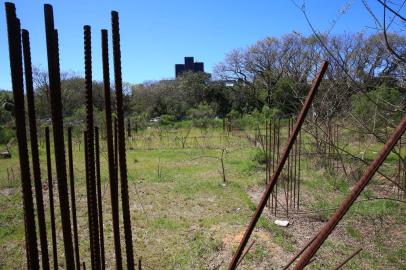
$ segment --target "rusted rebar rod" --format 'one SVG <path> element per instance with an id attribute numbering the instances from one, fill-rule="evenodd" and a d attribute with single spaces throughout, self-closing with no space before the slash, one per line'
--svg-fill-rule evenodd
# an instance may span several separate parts
<path id="1" fill-rule="evenodd" d="M 85 72 L 86 106 L 86 124 L 87 138 L 86 136 L 87 152 L 88 176 L 87 180 L 88 198 L 88 207 L 89 211 L 88 216 L 89 223 L 90 245 L 92 260 L 92 269 L 101 269 L 101 260 L 98 217 L 96 184 L 95 165 L 94 131 L 93 108 L 93 99 L 92 76 L 91 42 L 91 27 L 85 24 L 84 29 L 84 56 Z"/>
<path id="2" fill-rule="evenodd" d="M 115 178 L 117 182 L 117 188 L 118 188 L 119 181 L 118 183 L 119 176 L 119 172 L 118 174 L 119 169 L 118 168 L 119 164 L 118 153 L 118 128 L 117 117 L 114 117 L 114 124 L 113 128 L 114 134 L 114 168 Z"/>
<path id="3" fill-rule="evenodd" d="M 54 144 L 55 159 L 58 189 L 64 246 L 66 269 L 75 269 L 70 215 L 69 206 L 69 199 L 67 181 L 66 167 L 63 122 L 60 77 L 59 55 L 58 34 L 54 27 L 53 11 L 51 5 L 45 4 L 44 7 L 45 23 L 48 63 L 48 67 L 50 92 L 51 114 L 53 130 Z"/>
<path id="4" fill-rule="evenodd" d="M 16 16 L 15 5 L 12 3 L 5 2 L 5 7 L 7 22 L 9 52 L 10 64 L 14 102 L 14 112 L 18 145 L 21 179 L 23 198 L 24 221 L 25 233 L 27 264 L 27 269 L 39 269 L 39 263 L 34 211 L 30 172 L 27 143 L 25 119 L 24 93 L 23 86 L 23 74 L 21 48 L 20 23 Z"/>
<path id="5" fill-rule="evenodd" d="M 242 255 L 236 267 L 238 267 L 242 262 L 247 254 L 248 254 L 252 247 L 255 243 L 257 241 L 253 240 L 250 245 L 249 245 L 245 251 Z"/>
<path id="6" fill-rule="evenodd" d="M 83 132 L 83 137 L 84 145 L 83 149 L 84 151 L 85 167 L 85 171 L 86 191 L 86 198 L 90 198 L 89 197 L 89 192 L 90 192 L 88 187 L 89 179 L 89 173 L 88 150 L 88 146 L 86 142 L 87 140 L 87 132 L 85 129 Z M 91 212 L 91 206 L 88 201 L 88 199 L 87 200 L 88 222 L 89 225 L 90 223 L 89 213 Z M 90 261 L 91 259 L 91 265 L 95 265 L 94 262 L 94 257 L 92 256 L 94 252 L 93 249 L 90 249 L 91 256 Z M 90 224 L 89 227 L 89 238 L 91 242 L 92 240 L 92 236 L 90 233 Z"/>
<path id="7" fill-rule="evenodd" d="M 300 257 L 300 256 L 307 248 L 316 238 L 316 236 L 315 236 L 308 242 L 307 243 L 297 254 L 296 252 L 296 254 L 284 267 L 282 270 L 285 270 L 289 268 L 291 264 L 292 265 L 296 260 L 296 259 Z"/>
<path id="8" fill-rule="evenodd" d="M 338 270 L 340 269 L 348 262 L 362 251 L 362 248 L 359 248 L 356 250 L 348 257 L 342 262 L 334 268 L 334 270 Z"/>
<path id="9" fill-rule="evenodd" d="M 300 203 L 300 189 L 301 171 L 301 163 L 302 139 L 302 131 L 299 132 L 298 151 L 298 171 L 297 188 L 297 212 L 299 211 Z"/>
<path id="10" fill-rule="evenodd" d="M 122 260 L 120 239 L 119 216 L 119 208 L 118 185 L 118 180 L 115 171 L 116 169 L 114 164 L 115 160 L 113 140 L 112 120 L 111 109 L 111 95 L 109 67 L 108 33 L 106 29 L 101 30 L 102 44 L 103 77 L 104 89 L 105 110 L 106 124 L 108 167 L 110 183 L 110 190 L 112 214 L 113 232 L 115 253 L 116 263 L 116 270 L 122 270 Z"/>
<path id="11" fill-rule="evenodd" d="M 95 150 L 96 172 L 96 177 L 97 197 L 98 219 L 100 247 L 101 264 L 101 268 L 105 270 L 105 257 L 104 240 L 103 217 L 102 191 L 101 186 L 101 182 L 100 159 L 100 153 L 99 132 L 99 128 L 95 126 Z"/>
<path id="12" fill-rule="evenodd" d="M 260 217 L 268 199 L 275 185 L 288 157 L 290 151 L 294 143 L 302 125 L 320 84 L 323 76 L 326 70 L 327 70 L 328 62 L 324 62 L 308 94 L 305 102 L 301 110 L 296 123 L 293 131 L 284 150 L 283 154 L 275 171 L 264 192 L 253 216 L 252 217 L 238 248 L 228 268 L 230 270 L 234 270 L 236 267 L 240 257 L 255 227 L 257 222 Z"/>
<path id="13" fill-rule="evenodd" d="M 321 229 L 316 238 L 305 251 L 293 269 L 303 269 L 337 225 L 361 193 L 379 168 L 405 131 L 406 127 L 406 115 L 405 115 L 390 138 L 385 144 L 383 148 L 375 159 L 368 167 L 364 174 L 353 188 L 341 205 L 334 214 Z"/>
<path id="14" fill-rule="evenodd" d="M 51 158 L 50 139 L 50 135 L 49 126 L 45 127 L 45 141 L 46 149 L 47 173 L 48 181 L 49 203 L 50 212 L 51 232 L 52 245 L 53 257 L 53 264 L 54 270 L 58 270 L 58 263 L 57 246 L 55 220 L 54 205 L 53 188 L 52 163 Z"/>
<path id="15" fill-rule="evenodd" d="M 126 247 L 127 268 L 131 270 L 134 269 L 133 245 L 132 240 L 131 217 L 130 212 L 128 192 L 128 184 L 127 173 L 125 141 L 124 113 L 123 106 L 123 93 L 122 84 L 121 63 L 120 39 L 119 26 L 119 19 L 118 12 L 112 11 L 111 15 L 112 17 L 112 33 L 113 45 L 114 67 L 115 80 L 116 100 L 118 124 L 118 133 L 119 161 L 121 184 L 122 210 L 123 214 L 124 232 Z"/>
<path id="16" fill-rule="evenodd" d="M 45 216 L 43 197 L 40 164 L 38 148 L 36 117 L 33 84 L 32 74 L 31 53 L 29 32 L 23 28 L 22 33 L 22 41 L 24 60 L 24 69 L 27 101 L 27 105 L 29 120 L 29 124 L 32 162 L 34 183 L 38 222 L 41 253 L 41 258 L 42 268 L 45 270 L 49 269 L 49 259 L 48 246 Z"/>
<path id="17" fill-rule="evenodd" d="M 69 170 L 70 186 L 71 208 L 72 215 L 73 231 L 74 249 L 75 253 L 75 257 L 76 269 L 80 269 L 80 258 L 79 247 L 78 230 L 76 210 L 76 201 L 74 173 L 73 158 L 72 135 L 72 127 L 68 127 L 68 160 Z"/>
<path id="18" fill-rule="evenodd" d="M 128 138 L 129 138 L 133 137 L 131 135 L 131 121 L 129 117 L 127 120 L 127 131 L 128 135 L 127 133 Z"/>
<path id="19" fill-rule="evenodd" d="M 118 180 L 115 173 L 114 168 L 114 162 L 115 154 L 114 156 L 113 134 L 111 112 L 111 97 L 109 62 L 109 47 L 107 31 L 106 29 L 101 30 L 102 42 L 103 75 L 104 95 L 104 102 L 106 117 L 106 126 L 107 148 L 107 156 L 109 172 L 110 184 L 111 212 L 113 223 L 114 250 L 116 258 L 116 266 L 117 270 L 121 270 L 122 268 L 121 248 L 120 239 L 119 202 L 118 204 Z"/>

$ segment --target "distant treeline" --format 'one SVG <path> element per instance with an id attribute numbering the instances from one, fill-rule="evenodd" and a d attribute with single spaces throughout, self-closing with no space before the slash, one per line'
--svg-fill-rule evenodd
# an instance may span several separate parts
<path id="1" fill-rule="evenodd" d="M 173 80 L 163 80 L 134 85 L 125 84 L 125 112 L 127 116 L 144 120 L 162 116 L 175 120 L 203 117 L 211 118 L 261 113 L 265 113 L 284 117 L 296 114 L 322 61 L 326 60 L 331 62 L 312 110 L 312 116 L 322 121 L 352 115 L 359 121 L 370 121 L 371 114 L 377 116 L 375 123 L 385 125 L 388 118 L 394 121 L 405 111 L 405 90 L 406 64 L 387 49 L 383 37 L 379 34 L 367 36 L 361 33 L 330 36 L 304 36 L 296 32 L 279 38 L 270 37 L 259 41 L 250 47 L 234 50 L 225 56 L 224 60 L 215 66 L 213 74 L 201 73 L 187 73 Z M 84 77 L 64 73 L 62 80 L 62 89 L 63 113 L 68 121 L 82 121 L 85 117 L 84 100 Z M 36 107 L 38 119 L 49 119 L 49 92 L 46 72 L 35 68 L 34 73 Z M 94 82 L 94 102 L 96 119 L 103 120 L 103 91 L 102 82 Z M 402 56 L 406 56 L 406 37 L 389 33 L 388 38 L 392 48 Z M 0 110 L 0 125 L 4 128 L 11 120 L 11 114 L 2 106 Z M 12 101 L 11 92 L 0 91 L 0 102 Z"/>

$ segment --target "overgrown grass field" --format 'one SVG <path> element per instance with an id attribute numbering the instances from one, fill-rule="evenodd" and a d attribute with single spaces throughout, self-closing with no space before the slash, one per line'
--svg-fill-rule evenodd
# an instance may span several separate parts
<path id="1" fill-rule="evenodd" d="M 265 174 L 264 167 L 254 159 L 260 149 L 247 138 L 254 137 L 254 130 L 224 133 L 222 129 L 161 130 L 149 129 L 133 135 L 127 142 L 127 159 L 133 239 L 136 259 L 141 258 L 145 269 L 225 269 L 242 236 L 246 226 L 255 209 L 259 196 L 264 188 Z M 314 262 L 309 265 L 308 269 L 330 269 L 342 261 L 358 247 L 362 247 L 363 251 L 346 265 L 346 269 L 406 269 L 405 204 L 397 199 L 396 191 L 381 177 L 377 175 L 318 253 Z M 241 269 L 280 269 L 315 233 L 349 192 L 354 182 L 347 180 L 339 173 L 333 175 L 317 165 L 315 159 L 308 155 L 303 155 L 301 165 L 302 180 L 301 209 L 287 217 L 281 212 L 275 218 L 266 208 L 252 238 L 256 242 L 240 266 Z M 0 159 L 0 269 L 22 269 L 25 264 L 23 215 L 21 197 L 17 146 L 12 146 L 12 159 Z M 74 146 L 74 160 L 81 260 L 90 266 L 90 260 L 84 164 L 83 143 L 78 143 L 82 137 L 78 130 Z M 102 139 L 101 150 L 105 246 L 108 268 L 114 269 L 114 255 L 106 144 Z M 44 195 L 46 210 L 49 247 L 51 246 L 45 148 L 41 137 L 40 154 Z M 54 178 L 55 205 L 57 216 L 57 235 L 60 267 L 64 267 L 62 232 L 60 224 L 58 194 Z M 390 156 L 385 165 L 385 170 L 389 172 L 397 167 L 397 158 Z M 276 218 L 286 218 L 292 223 L 286 228 L 277 226 L 273 223 Z M 365 155 L 368 161 L 382 146 L 376 142 Z M 356 152 L 356 145 L 350 144 L 347 148 Z M 222 151 L 224 164 L 225 177 L 221 165 Z M 304 143 L 310 138 L 303 136 Z M 14 179 L 10 172 L 13 167 Z"/>

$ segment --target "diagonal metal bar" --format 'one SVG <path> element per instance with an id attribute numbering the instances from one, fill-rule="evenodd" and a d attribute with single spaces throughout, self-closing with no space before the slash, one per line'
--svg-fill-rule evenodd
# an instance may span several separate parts
<path id="1" fill-rule="evenodd" d="M 278 165 L 267 186 L 265 191 L 262 195 L 261 199 L 240 243 L 238 248 L 229 265 L 228 269 L 232 270 L 236 269 L 238 262 L 247 243 L 261 215 L 269 197 L 272 192 L 275 185 L 282 171 L 286 161 L 289 157 L 289 153 L 294 143 L 303 123 L 312 102 L 328 66 L 328 62 L 324 62 L 308 94 L 305 102 L 300 112 L 293 130 L 286 145 L 281 158 Z"/>
<path id="2" fill-rule="evenodd" d="M 353 258 L 357 255 L 362 251 L 362 248 L 359 248 L 355 251 L 348 257 L 342 262 L 334 268 L 334 270 L 338 270 L 340 269 Z"/>
<path id="3" fill-rule="evenodd" d="M 318 233 L 316 238 L 304 252 L 293 269 L 297 270 L 299 269 L 303 269 L 337 225 L 367 185 L 386 158 L 392 150 L 405 131 L 406 129 L 406 115 L 405 115 L 390 138 L 385 144 L 383 148 L 375 159 L 368 167 L 364 174 L 353 188 L 350 193 L 345 199 L 341 205 L 322 228 Z"/>

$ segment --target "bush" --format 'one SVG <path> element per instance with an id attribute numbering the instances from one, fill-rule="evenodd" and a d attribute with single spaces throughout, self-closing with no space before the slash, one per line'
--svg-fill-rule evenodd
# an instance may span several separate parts
<path id="1" fill-rule="evenodd" d="M 390 88 L 385 85 L 382 85 L 374 90 L 367 93 L 368 96 L 361 94 L 352 95 L 352 106 L 351 110 L 353 115 L 360 121 L 368 126 L 374 124 L 376 128 L 383 128 L 387 126 L 388 121 L 392 121 L 395 123 L 399 122 L 402 115 L 402 107 L 404 104 L 405 97 L 398 89 Z"/>
<path id="2" fill-rule="evenodd" d="M 257 150 L 257 151 L 254 156 L 253 158 L 253 162 L 254 161 L 260 164 L 266 164 L 267 159 L 266 158 L 265 152 L 261 150 Z"/>
<path id="3" fill-rule="evenodd" d="M 9 128 L 4 128 L 0 126 L 0 144 L 7 144 L 15 135 L 13 130 Z"/>
<path id="4" fill-rule="evenodd" d="M 193 126 L 200 128 L 205 128 L 209 127 L 215 115 L 215 113 L 214 109 L 210 106 L 206 104 L 199 104 L 196 108 L 192 108 L 187 111 L 187 115 L 190 120 L 192 120 Z"/>
<path id="5" fill-rule="evenodd" d="M 176 117 L 172 115 L 161 115 L 159 122 L 160 125 L 165 126 L 172 126 L 176 121 Z"/>

